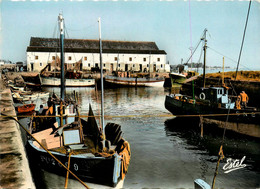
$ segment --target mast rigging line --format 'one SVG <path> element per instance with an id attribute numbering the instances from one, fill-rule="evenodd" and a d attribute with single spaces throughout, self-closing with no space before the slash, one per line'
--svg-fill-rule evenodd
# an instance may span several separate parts
<path id="1" fill-rule="evenodd" d="M 225 137 L 225 133 L 227 128 L 227 124 L 230 114 L 230 106 L 229 104 L 228 113 L 224 127 L 223 135 L 220 148 L 218 155 L 218 161 L 215 172 L 214 177 L 212 183 L 212 189 L 214 189 L 216 177 L 218 173 L 218 169 L 220 160 L 225 158 L 224 157 L 224 156 L 222 148 L 224 143 Z M 244 40 L 245 39 L 245 35 L 248 21 L 249 15 L 251 4 L 251 0 L 249 1 L 249 5 L 247 15 L 246 22 L 244 30 L 242 42 L 239 55 L 237 66 L 235 80 L 236 82 L 238 70 L 239 65 L 242 52 Z M 233 92 L 232 90 L 232 96 L 233 94 L 234 90 Z"/>
<path id="2" fill-rule="evenodd" d="M 21 124 L 15 117 L 1 113 L 1 116 L 4 117 L 11 119 L 18 123 L 19 126 L 23 128 L 22 129 L 34 139 L 48 154 L 54 159 L 64 168 L 82 184 L 85 188 L 89 189 L 89 187 L 80 179 L 70 170 L 58 159 L 43 145 L 30 133 L 28 129 Z"/>
<path id="3" fill-rule="evenodd" d="M 199 40 L 196 46 L 196 47 L 189 58 L 188 59 L 185 64 L 187 64 L 192 57 L 196 51 L 201 42 L 201 40 L 202 42 L 206 34 L 207 30 L 206 28 L 205 28 L 202 35 Z"/>
<path id="4" fill-rule="evenodd" d="M 218 54 L 225 57 L 226 58 L 237 64 L 237 61 L 223 54 L 212 48 L 208 46 L 207 47 L 217 54 Z M 253 70 L 249 68 L 244 65 L 241 64 L 243 67 L 249 70 Z"/>
<path id="5" fill-rule="evenodd" d="M 190 46 L 191 56 L 191 64 L 193 60 L 192 59 L 193 50 L 192 47 L 192 34 L 191 19 L 191 4 L 190 6 L 191 1 L 190 3 L 191 0 L 189 0 L 189 19 L 190 33 L 190 42 L 191 48 Z"/>
<path id="6" fill-rule="evenodd" d="M 235 81 L 237 78 L 237 74 L 238 70 L 241 57 L 243 46 L 246 32 L 248 20 L 251 6 L 251 0 L 249 1 L 249 5 L 247 15 L 245 26 L 243 35 L 242 42 L 239 54 L 238 62 L 237 65 L 236 72 Z"/>

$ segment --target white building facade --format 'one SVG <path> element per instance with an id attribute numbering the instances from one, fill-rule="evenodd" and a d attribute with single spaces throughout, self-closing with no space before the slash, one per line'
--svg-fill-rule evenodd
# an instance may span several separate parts
<path id="1" fill-rule="evenodd" d="M 102 55 L 103 69 L 110 72 L 115 71 L 153 72 L 170 72 L 170 66 L 166 62 L 166 52 L 163 50 L 159 50 L 157 46 L 154 42 L 143 42 L 109 41 L 104 40 L 102 43 Z M 65 65 L 75 65 L 78 61 L 81 70 L 93 70 L 93 68 L 100 69 L 99 40 L 73 39 L 64 39 L 65 52 L 64 59 Z M 47 64 L 60 60 L 59 47 L 59 40 L 51 38 L 37 38 L 31 37 L 30 46 L 27 47 L 27 65 L 28 71 L 41 71 Z"/>

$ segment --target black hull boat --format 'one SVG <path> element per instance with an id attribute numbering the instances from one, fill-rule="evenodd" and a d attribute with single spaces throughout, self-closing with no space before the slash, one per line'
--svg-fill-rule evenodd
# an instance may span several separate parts
<path id="1" fill-rule="evenodd" d="M 79 177 L 82 181 L 89 182 L 98 183 L 102 183 L 103 185 L 116 186 L 121 179 L 121 155 L 115 154 L 110 157 L 96 157 L 90 153 L 85 154 L 71 155 L 70 160 L 70 170 Z M 60 175 L 65 176 L 67 171 L 57 162 L 44 150 L 40 149 L 35 146 L 33 141 L 28 141 L 28 148 L 31 155 L 33 155 L 33 161 L 38 162 L 42 168 L 50 172 Z M 52 152 L 53 155 L 62 162 L 66 167 L 68 164 L 68 154 L 64 154 L 56 152 Z M 74 151 L 77 152 L 77 150 Z"/>
<path id="2" fill-rule="evenodd" d="M 88 120 L 78 118 L 77 107 L 67 101 L 64 110 L 64 114 L 60 115 L 60 108 L 59 99 L 53 98 L 48 100 L 49 108 L 44 110 L 41 115 L 45 117 L 35 117 L 32 121 L 30 129 L 33 137 L 29 137 L 27 144 L 28 151 L 34 162 L 47 171 L 55 173 L 59 175 L 65 176 L 67 171 L 64 167 L 48 154 L 51 153 L 63 164 L 67 167 L 79 178 L 87 182 L 91 182 L 103 185 L 116 186 L 119 181 L 123 180 L 127 171 L 131 155 L 129 143 L 122 138 L 121 126 L 113 123 L 108 123 L 105 129 L 105 133 L 102 135 L 101 129 L 97 124 L 90 105 L 89 110 L 89 116 Z M 42 148 L 36 140 L 38 140 L 49 152 Z M 61 120 L 60 116 L 63 116 L 63 123 L 61 126 Z M 105 134 L 106 138 L 104 141 L 104 136 Z M 54 116 L 51 118 L 47 116 Z"/>
<path id="3" fill-rule="evenodd" d="M 108 123 L 104 126 L 103 95 L 101 99 L 101 125 L 98 126 L 92 110 L 91 105 L 89 105 L 89 112 L 87 121 L 81 118 L 78 108 L 78 101 L 76 93 L 74 94 L 75 98 L 69 97 L 65 98 L 65 89 L 64 64 L 63 57 L 61 59 L 61 98 L 54 94 L 48 100 L 47 107 L 42 107 L 41 111 L 37 112 L 38 116 L 32 118 L 30 125 L 30 135 L 28 139 L 27 146 L 30 155 L 34 161 L 44 169 L 57 174 L 65 176 L 67 172 L 65 188 L 67 187 L 68 175 L 79 180 L 84 186 L 88 188 L 80 179 L 87 182 L 92 182 L 103 185 L 116 186 L 119 181 L 123 180 L 127 171 L 131 155 L 129 143 L 123 139 L 120 125 L 112 123 Z M 63 18 L 60 13 L 59 17 L 61 36 L 61 46 L 63 47 L 63 40 L 64 36 L 63 29 Z M 63 49 L 61 47 L 61 58 L 63 56 Z M 103 83 L 100 91 L 103 93 Z M 101 65 L 101 74 L 103 70 Z"/>
<path id="4" fill-rule="evenodd" d="M 239 109 L 236 106 L 235 102 L 231 102 L 231 98 L 228 97 L 228 94 L 226 89 L 222 87 L 212 87 L 205 89 L 200 94 L 200 98 L 192 98 L 194 97 L 178 94 L 171 94 L 166 96 L 165 103 L 165 108 L 169 111 L 174 115 L 195 116 L 199 117 L 200 115 L 206 118 L 225 122 L 227 119 L 228 114 L 228 122 L 236 123 L 237 124 L 241 123 L 246 124 L 260 124 L 260 111 L 253 107 L 243 107 Z"/>

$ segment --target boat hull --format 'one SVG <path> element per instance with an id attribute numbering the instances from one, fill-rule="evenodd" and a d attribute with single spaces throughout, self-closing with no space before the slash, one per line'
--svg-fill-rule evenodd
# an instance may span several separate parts
<path id="1" fill-rule="evenodd" d="M 17 109 L 18 113 L 26 113 L 34 111 L 36 105 L 34 104 L 25 104 L 22 106 L 18 106 Z"/>
<path id="2" fill-rule="evenodd" d="M 121 171 L 121 157 L 116 154 L 110 157 L 96 157 L 92 155 L 84 154 L 80 155 L 71 155 L 70 160 L 70 170 L 78 177 L 82 180 L 86 182 L 90 182 L 107 185 L 114 186 L 121 180 L 120 169 Z M 37 148 L 34 144 L 32 140 L 28 140 L 27 147 L 29 151 L 31 156 L 33 156 L 33 161 L 38 164 L 44 169 L 48 171 L 59 175 L 66 176 L 67 170 L 63 167 L 48 154 L 45 150 Z M 65 165 L 68 166 L 68 155 L 63 154 L 55 152 L 50 152 Z M 69 178 L 74 178 L 71 174 Z"/>
<path id="3" fill-rule="evenodd" d="M 163 78 L 134 78 L 120 77 L 110 76 L 106 76 L 105 79 L 105 81 L 111 84 L 125 86 L 143 87 L 163 87 L 165 79 Z"/>
<path id="4" fill-rule="evenodd" d="M 176 73 L 170 73 L 171 82 L 172 86 L 177 85 L 175 84 L 179 85 L 185 82 L 187 78 L 186 77 L 185 75 Z"/>
<path id="5" fill-rule="evenodd" d="M 65 84 L 66 87 L 88 87 L 95 86 L 95 79 L 66 79 Z M 41 77 L 41 85 L 47 87 L 45 86 L 52 87 L 60 87 L 61 83 L 60 78 L 50 77 Z"/>
<path id="6" fill-rule="evenodd" d="M 230 112 L 227 111 L 229 110 L 224 108 L 219 108 L 215 106 L 193 103 L 186 101 L 181 101 L 177 99 L 176 99 L 171 95 L 167 95 L 165 101 L 165 108 L 169 111 L 174 115 L 187 115 L 185 116 L 192 115 L 201 115 L 209 119 L 217 120 L 222 121 L 226 121 L 228 112 L 230 114 L 229 115 L 228 122 L 232 122 L 237 124 L 241 123 L 248 124 L 260 124 L 260 116 L 259 112 L 255 110 L 239 109 L 230 109 Z"/>

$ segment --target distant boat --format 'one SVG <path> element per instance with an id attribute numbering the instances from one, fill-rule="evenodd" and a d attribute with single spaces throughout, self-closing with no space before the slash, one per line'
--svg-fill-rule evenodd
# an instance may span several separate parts
<path id="1" fill-rule="evenodd" d="M 161 77 L 149 77 L 148 73 L 147 76 L 143 77 L 137 77 L 139 76 L 134 77 L 126 76 L 128 75 L 126 74 L 131 75 L 126 72 L 117 72 L 115 76 L 105 76 L 105 81 L 108 83 L 118 86 L 125 86 L 144 87 L 162 87 L 164 86 L 165 78 Z"/>
<path id="2" fill-rule="evenodd" d="M 77 62 L 75 67 L 74 68 L 76 69 L 66 70 L 65 76 L 66 80 L 65 85 L 67 87 L 86 87 L 95 86 L 95 79 L 91 78 L 83 78 L 83 72 L 78 70 L 77 65 L 81 62 Z M 58 67 L 55 68 L 58 70 L 54 71 L 47 71 L 47 68 L 51 66 L 51 64 L 48 64 L 40 73 L 40 78 L 41 86 L 46 87 L 57 87 L 61 86 L 61 80 L 60 82 L 61 74 L 59 64 L 60 64 L 58 61 Z"/>
<path id="3" fill-rule="evenodd" d="M 24 73 L 21 75 L 23 79 L 26 86 L 27 87 L 31 89 L 37 89 L 41 88 L 41 83 L 39 75 L 39 73 Z"/>
<path id="4" fill-rule="evenodd" d="M 172 72 L 168 75 L 170 75 L 171 81 L 172 86 L 177 85 L 179 85 L 183 83 L 188 79 L 194 76 L 198 75 L 199 74 L 194 71 L 186 71 L 181 73 L 173 72 Z"/>

